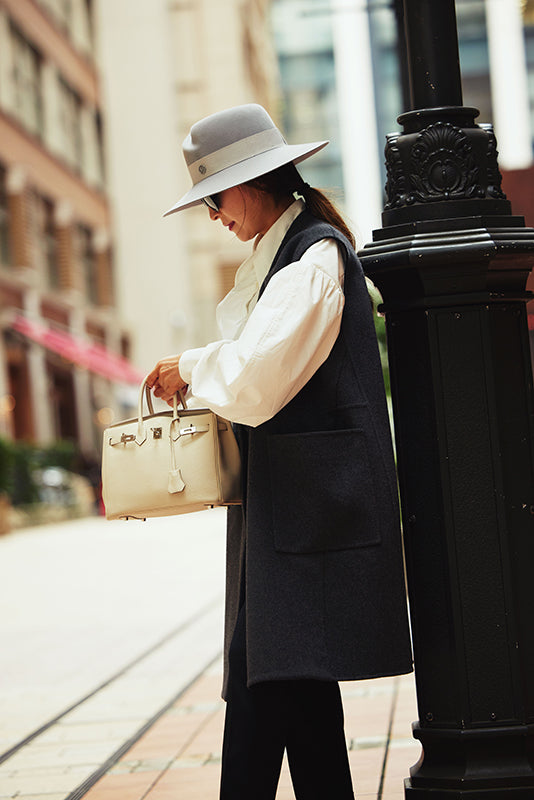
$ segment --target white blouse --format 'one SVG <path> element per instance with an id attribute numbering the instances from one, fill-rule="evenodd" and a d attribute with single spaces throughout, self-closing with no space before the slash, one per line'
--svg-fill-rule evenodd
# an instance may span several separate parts
<path id="1" fill-rule="evenodd" d="M 304 201 L 296 200 L 255 244 L 252 254 L 241 264 L 236 274 L 234 287 L 218 305 L 216 317 L 222 338 L 203 347 L 185 351 L 180 358 L 180 373 L 189 386 L 195 403 L 208 407 L 226 419 L 254 427 L 270 419 L 299 392 L 329 355 L 339 333 L 344 302 L 343 288 L 344 264 L 337 243 L 332 239 L 324 239 L 311 246 L 299 260 L 279 270 L 271 279 L 259 300 L 258 293 L 281 243 L 290 226 L 304 208 Z"/>

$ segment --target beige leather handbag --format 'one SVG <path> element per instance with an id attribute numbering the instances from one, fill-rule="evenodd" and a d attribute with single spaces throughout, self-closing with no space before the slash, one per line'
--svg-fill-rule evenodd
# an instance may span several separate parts
<path id="1" fill-rule="evenodd" d="M 107 519 L 142 519 L 193 512 L 216 506 L 237 504 L 241 503 L 241 466 L 238 446 L 230 423 L 208 409 L 188 409 L 180 392 L 180 400 L 184 409 L 178 409 L 178 399 L 175 395 L 172 411 L 154 412 L 151 393 L 144 379 L 140 390 L 137 418 L 119 422 L 106 428 L 104 432 L 102 463 L 102 490 Z M 143 402 L 145 395 L 149 413 L 143 417 Z"/>

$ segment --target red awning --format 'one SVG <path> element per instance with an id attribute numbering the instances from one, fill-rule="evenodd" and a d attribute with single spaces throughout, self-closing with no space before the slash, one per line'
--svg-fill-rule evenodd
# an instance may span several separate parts
<path id="1" fill-rule="evenodd" d="M 69 333 L 52 328 L 44 324 L 32 321 L 21 315 L 16 315 L 10 324 L 13 329 L 46 348 L 79 366 L 113 381 L 139 385 L 145 376 L 123 357 L 111 352 L 101 345 L 82 341 L 74 337 Z"/>

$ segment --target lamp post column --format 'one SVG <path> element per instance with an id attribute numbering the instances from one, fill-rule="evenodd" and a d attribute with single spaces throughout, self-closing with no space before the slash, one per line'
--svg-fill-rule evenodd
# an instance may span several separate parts
<path id="1" fill-rule="evenodd" d="M 526 316 L 526 281 L 534 261 L 534 234 L 513 211 L 502 190 L 492 126 L 474 123 L 479 111 L 462 105 L 454 0 L 404 0 L 404 20 L 412 109 L 398 118 L 404 131 L 387 137 L 387 200 L 380 229 L 360 254 L 364 268 L 382 292 L 386 317 L 408 581 L 412 622 L 419 719 L 412 732 L 422 745 L 422 755 L 405 782 L 406 800 L 493 800 L 534 797 L 534 579 L 534 398 Z"/>

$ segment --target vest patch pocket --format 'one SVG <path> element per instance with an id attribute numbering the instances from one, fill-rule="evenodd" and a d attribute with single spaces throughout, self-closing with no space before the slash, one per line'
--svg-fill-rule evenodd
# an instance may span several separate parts
<path id="1" fill-rule="evenodd" d="M 380 544 L 378 502 L 364 431 L 356 429 L 277 435 L 269 436 L 269 452 L 275 549 L 280 552 L 295 553 L 310 553 L 341 550 Z"/>

